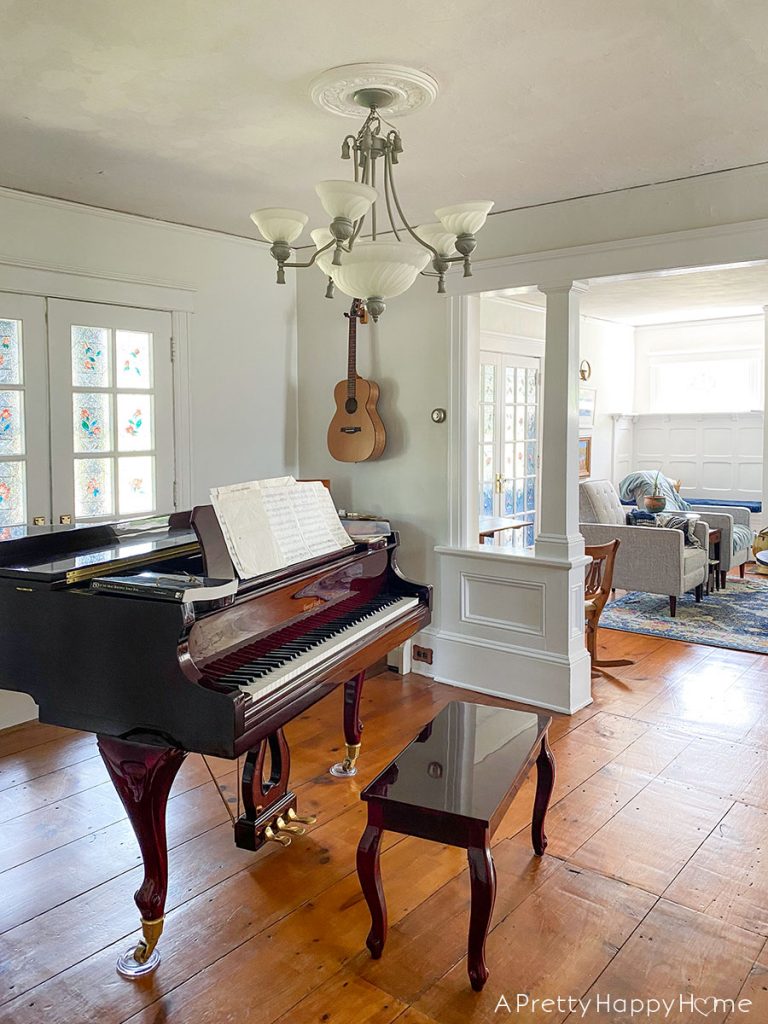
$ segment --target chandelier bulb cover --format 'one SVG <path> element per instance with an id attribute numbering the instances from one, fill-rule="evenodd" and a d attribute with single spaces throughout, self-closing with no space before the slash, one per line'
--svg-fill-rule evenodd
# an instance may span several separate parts
<path id="1" fill-rule="evenodd" d="M 405 149 L 398 129 L 384 119 L 376 105 L 371 105 L 360 129 L 342 139 L 341 159 L 353 162 L 353 178 L 320 181 L 314 188 L 329 219 L 328 225 L 310 231 L 315 250 L 306 262 L 291 261 L 294 245 L 309 220 L 302 211 L 285 208 L 271 208 L 254 211 L 251 218 L 264 239 L 272 244 L 270 252 L 277 264 L 277 283 L 285 283 L 285 268 L 305 268 L 316 264 L 327 280 L 326 297 L 333 297 L 334 287 L 350 297 L 361 299 L 375 322 L 385 310 L 385 301 L 405 292 L 420 274 L 437 278 L 437 293 L 445 294 L 445 277 L 453 264 L 462 264 L 465 278 L 471 276 L 471 257 L 476 247 L 476 234 L 481 230 L 494 203 L 488 200 L 474 200 L 435 209 L 436 222 L 413 228 L 406 217 L 395 186 L 394 171 Z M 353 94 L 355 103 L 384 103 L 392 91 L 367 87 Z"/>

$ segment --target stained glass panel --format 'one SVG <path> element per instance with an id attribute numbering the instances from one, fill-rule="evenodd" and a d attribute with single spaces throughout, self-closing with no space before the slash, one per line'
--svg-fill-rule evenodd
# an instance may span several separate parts
<path id="1" fill-rule="evenodd" d="M 108 394 L 78 392 L 73 394 L 73 443 L 75 452 L 102 452 L 111 450 L 111 417 L 110 398 Z"/>
<path id="2" fill-rule="evenodd" d="M 504 396 L 506 404 L 512 404 L 515 400 L 515 370 L 512 368 L 506 368 L 505 373 L 505 392 Z"/>
<path id="3" fill-rule="evenodd" d="M 104 328 L 74 325 L 71 329 L 72 363 L 72 381 L 74 386 L 89 387 L 108 387 L 110 383 L 109 363 L 110 359 L 110 348 L 109 331 Z"/>
<path id="4" fill-rule="evenodd" d="M 120 451 L 146 451 L 153 448 L 153 432 L 151 396 L 147 394 L 126 394 L 120 393 L 117 397 L 117 446 Z"/>
<path id="5" fill-rule="evenodd" d="M 514 407 L 507 406 L 505 409 L 505 441 L 509 442 L 514 440 L 515 419 L 514 416 Z"/>
<path id="6" fill-rule="evenodd" d="M 147 389 L 151 388 L 151 345 L 152 335 L 147 333 L 116 330 L 116 384 L 117 388 Z"/>
<path id="7" fill-rule="evenodd" d="M 493 458 L 494 450 L 492 445 L 486 445 L 484 448 L 483 462 L 482 479 L 488 481 L 492 481 L 494 474 L 494 460 Z"/>
<path id="8" fill-rule="evenodd" d="M 526 372 L 526 399 L 528 403 L 535 403 L 536 399 L 536 371 L 532 369 L 528 369 Z"/>
<path id="9" fill-rule="evenodd" d="M 22 523 L 26 520 L 25 499 L 25 462 L 0 462 L 0 527 L 7 527 Z"/>
<path id="10" fill-rule="evenodd" d="M 536 436 L 536 406 L 531 406 L 526 409 L 526 437 L 533 440 Z"/>
<path id="11" fill-rule="evenodd" d="M 155 505 L 154 492 L 154 464 L 155 460 L 153 456 L 133 456 L 118 459 L 118 477 L 119 511 L 120 515 L 128 515 L 152 511 Z"/>
<path id="12" fill-rule="evenodd" d="M 109 458 L 99 458 L 97 459 L 76 459 L 74 463 L 75 487 L 75 518 L 88 518 L 114 514 L 113 483 L 113 460 Z"/>
<path id="13" fill-rule="evenodd" d="M 21 384 L 21 360 L 20 356 L 21 340 L 21 322 L 16 320 L 6 320 L 0 319 L 0 384 Z"/>
<path id="14" fill-rule="evenodd" d="M 487 402 L 494 402 L 495 396 L 495 379 L 496 367 L 492 364 L 486 364 L 482 366 L 481 385 L 481 393 L 480 400 Z"/>
<path id="15" fill-rule="evenodd" d="M 533 510 L 535 505 L 535 477 L 530 477 L 526 479 L 525 486 L 525 506 L 528 511 Z"/>
<path id="16" fill-rule="evenodd" d="M 526 386 L 525 385 L 526 370 L 522 368 L 518 368 L 516 371 L 517 384 L 516 382 L 516 401 L 519 403 L 525 403 Z"/>
<path id="17" fill-rule="evenodd" d="M 0 454 L 22 454 L 24 450 L 23 392 L 19 391 L 1 391 L 0 396 Z"/>
<path id="18" fill-rule="evenodd" d="M 494 407 L 487 405 L 483 407 L 483 427 L 484 441 L 493 443 L 494 437 Z"/>
<path id="19" fill-rule="evenodd" d="M 524 436 L 525 422 L 524 411 L 524 407 L 520 406 L 515 407 L 516 440 L 522 440 Z"/>
<path id="20" fill-rule="evenodd" d="M 536 470 L 536 442 L 526 442 L 525 469 L 525 475 L 528 476 L 535 474 Z"/>

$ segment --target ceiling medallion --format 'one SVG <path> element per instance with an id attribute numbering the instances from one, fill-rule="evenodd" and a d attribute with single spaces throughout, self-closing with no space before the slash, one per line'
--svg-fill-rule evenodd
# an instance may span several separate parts
<path id="1" fill-rule="evenodd" d="M 361 300 L 375 322 L 385 310 L 385 300 L 404 293 L 420 274 L 437 279 L 437 293 L 445 293 L 445 276 L 453 264 L 463 264 L 464 277 L 471 277 L 471 256 L 476 247 L 476 234 L 483 226 L 494 201 L 478 199 L 435 209 L 436 222 L 413 227 L 406 217 L 395 184 L 395 170 L 405 149 L 399 131 L 389 119 L 428 107 L 438 94 L 437 82 L 424 71 L 385 64 L 353 64 L 327 71 L 312 84 L 311 95 L 317 106 L 344 116 L 366 117 L 357 132 L 345 135 L 341 145 L 341 159 L 353 162 L 353 179 L 320 181 L 314 188 L 331 222 L 310 232 L 316 250 L 306 262 L 291 262 L 294 244 L 308 223 L 308 215 L 298 210 L 279 207 L 258 210 L 250 215 L 263 237 L 271 243 L 270 252 L 277 264 L 277 284 L 285 284 L 285 268 L 306 268 L 316 264 L 327 279 L 326 297 L 332 297 L 336 286 L 347 296 Z M 379 240 L 382 229 L 388 237 Z"/>
<path id="2" fill-rule="evenodd" d="M 427 72 L 402 66 L 379 63 L 355 63 L 330 69 L 316 78 L 309 89 L 313 102 L 320 108 L 338 115 L 359 118 L 361 105 L 355 98 L 355 94 L 367 89 L 380 90 L 384 94 L 377 108 L 387 117 L 401 117 L 429 107 L 438 96 L 438 83 Z"/>

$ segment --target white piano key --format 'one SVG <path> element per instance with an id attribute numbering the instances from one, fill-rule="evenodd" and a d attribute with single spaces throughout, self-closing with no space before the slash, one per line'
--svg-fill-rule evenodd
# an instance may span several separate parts
<path id="1" fill-rule="evenodd" d="M 240 689 L 255 699 L 261 698 L 274 691 L 279 689 L 294 679 L 304 674 L 328 658 L 392 621 L 402 616 L 409 610 L 420 603 L 417 597 L 409 597 L 400 599 L 387 607 L 346 628 L 343 632 L 315 646 L 310 650 L 248 684 L 241 684 Z"/>

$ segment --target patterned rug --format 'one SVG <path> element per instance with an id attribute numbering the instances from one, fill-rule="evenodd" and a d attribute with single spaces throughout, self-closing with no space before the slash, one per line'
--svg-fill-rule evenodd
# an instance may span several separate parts
<path id="1" fill-rule="evenodd" d="M 687 642 L 745 651 L 768 654 L 768 577 L 743 580 L 729 578 L 727 588 L 723 591 L 714 592 L 697 604 L 692 592 L 678 598 L 676 618 L 670 617 L 668 598 L 639 592 L 630 593 L 607 604 L 600 619 L 600 627 L 639 633 Z"/>

